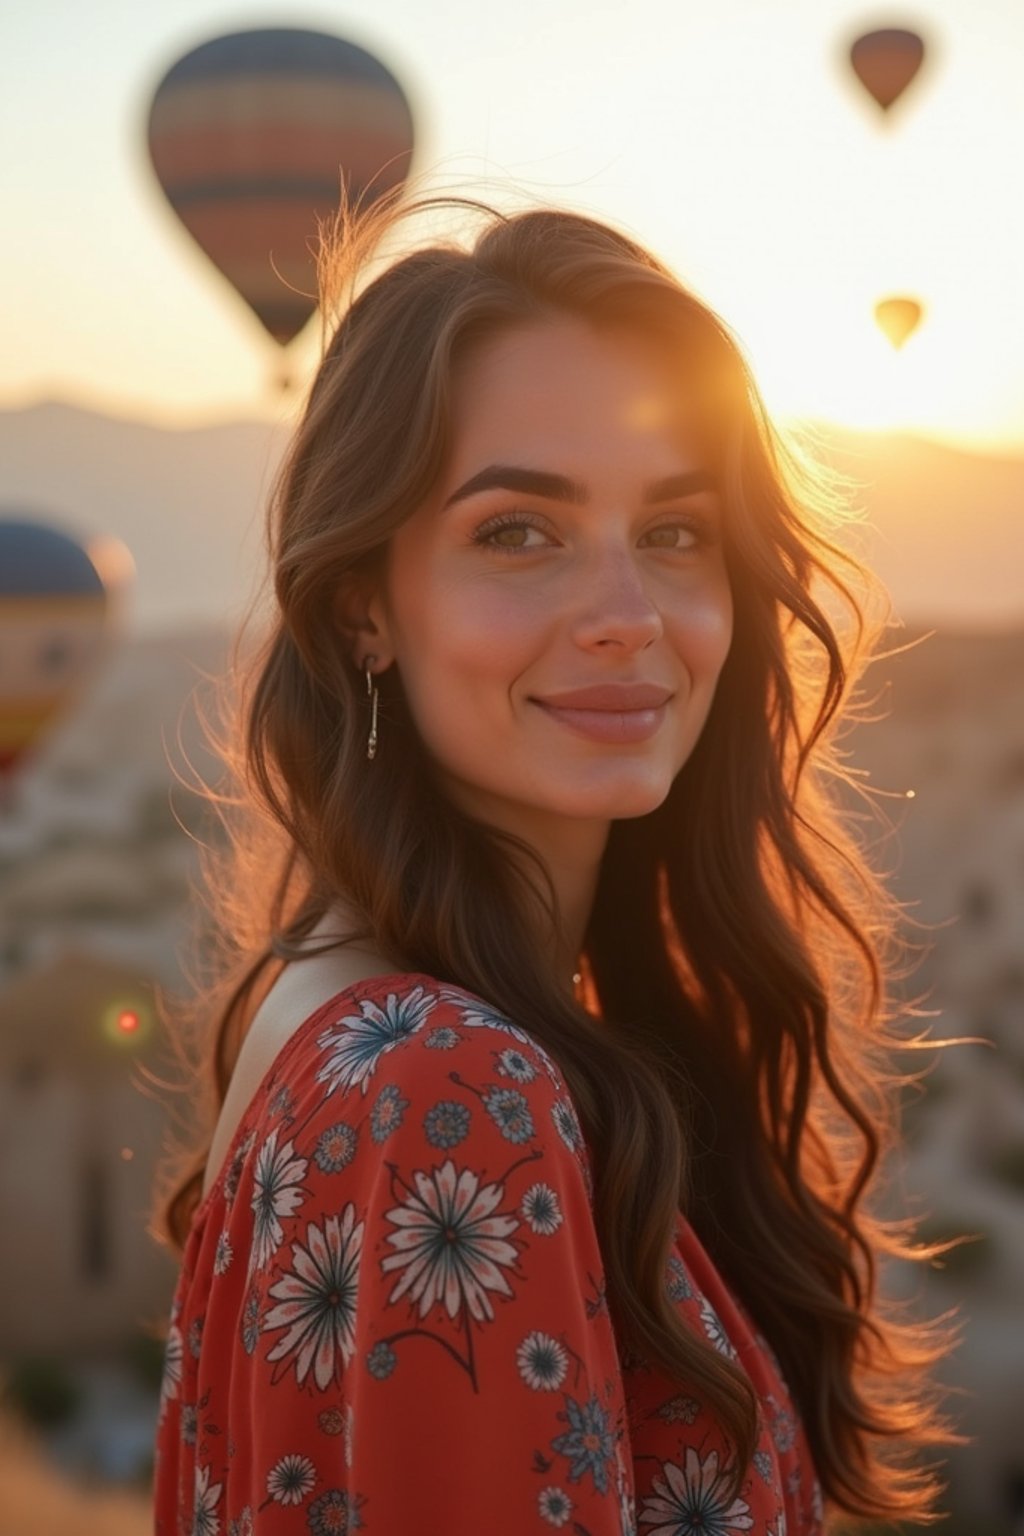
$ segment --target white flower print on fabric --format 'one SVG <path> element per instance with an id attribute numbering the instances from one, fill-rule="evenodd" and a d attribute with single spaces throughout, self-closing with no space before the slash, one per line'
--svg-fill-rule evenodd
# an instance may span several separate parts
<path id="1" fill-rule="evenodd" d="M 526 1044 L 534 1044 L 528 1032 L 512 1023 L 508 1017 L 479 999 L 463 992 L 456 988 L 444 987 L 440 992 L 441 999 L 455 1007 L 460 1013 L 459 1024 L 472 1028 L 487 1028 L 501 1031 Z"/>
<path id="2" fill-rule="evenodd" d="M 786 1516 L 785 1512 L 780 1510 L 776 1518 L 775 1522 L 767 1527 L 765 1536 L 787 1536 L 786 1529 Z"/>
<path id="3" fill-rule="evenodd" d="M 545 1236 L 552 1236 L 561 1226 L 564 1218 L 556 1191 L 546 1184 L 540 1182 L 531 1186 L 526 1192 L 521 1202 L 520 1209 L 526 1222 L 534 1233 Z"/>
<path id="4" fill-rule="evenodd" d="M 299 1505 L 312 1489 L 316 1478 L 315 1465 L 306 1457 L 295 1453 L 284 1457 L 274 1465 L 267 1477 L 267 1491 L 270 1498 L 281 1505 Z"/>
<path id="5" fill-rule="evenodd" d="M 557 1528 L 563 1527 L 569 1520 L 574 1504 L 570 1497 L 560 1488 L 552 1486 L 541 1490 L 538 1496 L 538 1506 L 541 1517 L 550 1525 Z"/>
<path id="6" fill-rule="evenodd" d="M 551 1110 L 551 1117 L 561 1139 L 573 1153 L 580 1166 L 588 1198 L 593 1201 L 593 1179 L 588 1150 L 575 1107 L 570 1098 L 562 1097 L 556 1101 Z"/>
<path id="7" fill-rule="evenodd" d="M 428 1033 L 424 1042 L 425 1048 L 447 1050 L 454 1048 L 461 1038 L 456 1030 L 449 1026 L 439 1026 Z"/>
<path id="8" fill-rule="evenodd" d="M 568 1355 L 563 1346 L 550 1335 L 534 1330 L 523 1339 L 516 1352 L 517 1365 L 523 1381 L 534 1390 L 557 1390 L 565 1378 L 568 1368 Z"/>
<path id="9" fill-rule="evenodd" d="M 216 1508 L 222 1489 L 221 1483 L 210 1485 L 209 1480 L 211 1470 L 209 1466 L 203 1467 L 195 1466 L 195 1480 L 192 1536 L 216 1536 L 220 1528 L 220 1519 L 216 1512 Z"/>
<path id="10" fill-rule="evenodd" d="M 733 1536 L 751 1530 L 754 1523 L 749 1504 L 739 1496 L 727 1503 L 726 1477 L 720 1469 L 718 1452 L 711 1452 L 703 1459 L 692 1446 L 686 1449 L 684 1468 L 670 1462 L 662 1463 L 663 1476 L 652 1479 L 655 1495 L 646 1499 L 639 1514 L 639 1524 L 654 1527 L 644 1536 Z"/>
<path id="11" fill-rule="evenodd" d="M 295 1155 L 293 1143 L 289 1141 L 277 1148 L 277 1127 L 266 1138 L 257 1155 L 251 1204 L 254 1215 L 254 1224 L 249 1270 L 263 1269 L 284 1239 L 279 1217 L 292 1217 L 306 1197 L 301 1186 L 309 1165 L 306 1159 Z"/>
<path id="12" fill-rule="evenodd" d="M 232 1157 L 224 1178 L 223 1190 L 226 1205 L 230 1207 L 233 1203 L 237 1191 L 243 1165 L 256 1139 L 256 1132 L 249 1132 L 238 1145 Z"/>
<path id="13" fill-rule="evenodd" d="M 462 992 L 458 992 L 451 988 L 441 988 L 442 998 L 462 1012 L 458 1022 L 470 1029 L 498 1029 L 529 1048 L 561 1095 L 565 1090 L 565 1081 L 548 1053 L 527 1029 L 522 1029 L 494 1008 L 490 1008 L 479 997 L 469 998 Z"/>
<path id="14" fill-rule="evenodd" d="M 518 1252 L 506 1239 L 520 1225 L 516 1216 L 494 1214 L 505 1192 L 501 1184 L 491 1183 L 481 1187 L 478 1175 L 468 1168 L 459 1172 L 450 1158 L 438 1170 L 414 1172 L 415 1193 L 410 1190 L 403 1204 L 385 1213 L 397 1230 L 386 1239 L 398 1251 L 380 1260 L 383 1272 L 399 1269 L 406 1271 L 388 1298 L 393 1304 L 408 1292 L 411 1301 L 419 1303 L 419 1315 L 424 1318 L 435 1303 L 442 1304 L 453 1319 L 464 1304 L 477 1322 L 495 1317 L 487 1292 L 493 1291 L 510 1298 L 513 1294 L 501 1268 L 514 1266 Z"/>
<path id="15" fill-rule="evenodd" d="M 735 1349 L 725 1330 L 717 1313 L 706 1297 L 701 1299 L 701 1322 L 707 1337 L 719 1353 L 734 1360 L 737 1358 Z"/>
<path id="16" fill-rule="evenodd" d="M 527 1058 L 525 1054 L 512 1048 L 507 1048 L 499 1054 L 497 1070 L 500 1075 L 507 1076 L 521 1083 L 529 1083 L 535 1080 L 537 1076 L 536 1070 Z"/>
<path id="17" fill-rule="evenodd" d="M 564 1098 L 556 1101 L 551 1110 L 552 1119 L 561 1138 L 567 1147 L 578 1155 L 582 1154 L 585 1145 L 582 1132 L 574 1106 L 569 1099 Z"/>
<path id="18" fill-rule="evenodd" d="M 327 1084 L 326 1092 L 329 1096 L 338 1088 L 360 1087 L 364 1095 L 382 1057 L 400 1043 L 419 1031 L 436 1005 L 436 997 L 429 995 L 421 985 L 404 995 L 387 994 L 383 1008 L 368 998 L 361 1000 L 359 1015 L 347 1015 L 319 1035 L 316 1042 L 320 1050 L 328 1053 L 328 1059 L 316 1074 L 316 1080 Z"/>
<path id="19" fill-rule="evenodd" d="M 213 1274 L 219 1276 L 224 1274 L 230 1266 L 233 1258 L 233 1250 L 226 1229 L 220 1233 L 216 1246 L 213 1269 Z"/>
<path id="20" fill-rule="evenodd" d="M 621 1442 L 616 1440 L 615 1452 L 616 1466 L 616 1490 L 619 1506 L 620 1536 L 637 1536 L 635 1498 L 631 1483 L 631 1478 L 623 1458 Z"/>
<path id="21" fill-rule="evenodd" d="M 164 1412 L 168 1403 L 178 1396 L 181 1381 L 184 1347 L 182 1334 L 180 1328 L 176 1323 L 172 1323 L 169 1328 L 165 1346 L 160 1396 L 160 1414 Z"/>
<path id="22" fill-rule="evenodd" d="M 526 1030 L 515 1024 L 503 1014 L 480 1000 L 453 988 L 442 988 L 440 995 L 443 1000 L 457 1008 L 460 1013 L 460 1024 L 472 1028 L 496 1029 L 508 1035 L 528 1047 L 543 1067 L 552 1084 L 560 1091 L 565 1092 L 564 1080 L 554 1061 L 534 1037 Z"/>
<path id="23" fill-rule="evenodd" d="M 692 1298 L 694 1293 L 682 1261 L 676 1253 L 670 1253 L 667 1263 L 668 1274 L 666 1285 L 669 1298 L 674 1301 L 682 1301 Z"/>
<path id="24" fill-rule="evenodd" d="M 228 1530 L 228 1536 L 253 1536 L 253 1520 L 251 1506 L 245 1505 L 237 1518 L 229 1521 Z"/>
<path id="25" fill-rule="evenodd" d="M 304 1382 L 311 1368 L 316 1386 L 323 1392 L 335 1378 L 339 1353 L 344 1367 L 353 1358 L 358 1276 L 365 1223 L 356 1223 L 356 1207 L 349 1202 L 341 1217 L 327 1217 L 322 1229 L 311 1223 L 307 1228 L 306 1242 L 291 1244 L 293 1268 L 269 1288 L 269 1296 L 278 1303 L 263 1319 L 263 1332 L 285 1331 L 267 1357 L 269 1362 L 285 1361 L 294 1366 L 298 1383 Z"/>

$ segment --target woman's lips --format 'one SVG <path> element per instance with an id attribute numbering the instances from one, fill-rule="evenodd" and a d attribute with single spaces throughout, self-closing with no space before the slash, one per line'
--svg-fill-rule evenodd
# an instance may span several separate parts
<path id="1" fill-rule="evenodd" d="M 643 742 L 655 734 L 664 719 L 668 702 L 667 698 L 661 704 L 653 707 L 622 709 L 565 707 L 540 699 L 533 700 L 549 717 L 581 736 L 600 742 L 616 744 Z"/>

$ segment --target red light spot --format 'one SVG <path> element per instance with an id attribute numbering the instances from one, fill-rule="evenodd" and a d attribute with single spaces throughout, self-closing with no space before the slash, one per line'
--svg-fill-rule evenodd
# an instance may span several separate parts
<path id="1" fill-rule="evenodd" d="M 140 1023 L 139 1015 L 134 1010 L 123 1010 L 117 1015 L 116 1026 L 120 1032 L 127 1034 L 132 1033 L 138 1030 Z"/>

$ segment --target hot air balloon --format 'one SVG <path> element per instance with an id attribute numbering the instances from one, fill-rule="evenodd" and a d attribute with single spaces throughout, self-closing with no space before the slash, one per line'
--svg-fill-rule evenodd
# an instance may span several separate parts
<path id="1" fill-rule="evenodd" d="M 913 299 L 902 297 L 893 297 L 879 301 L 875 306 L 874 313 L 877 324 L 888 338 L 894 348 L 899 349 L 916 329 L 920 321 L 923 312 L 921 304 Z"/>
<path id="2" fill-rule="evenodd" d="M 170 203 L 194 239 L 251 308 L 272 338 L 284 346 L 300 331 L 316 308 L 314 246 L 320 217 L 329 216 L 338 208 L 342 177 L 350 198 L 368 202 L 405 181 L 412 153 L 414 123 L 400 83 L 379 60 L 355 44 L 325 33 L 296 29 L 266 29 L 223 35 L 192 50 L 173 65 L 155 92 L 149 116 L 148 141 L 153 168 Z"/>
<path id="3" fill-rule="evenodd" d="M 866 33 L 855 40 L 850 49 L 850 63 L 860 82 L 883 111 L 888 111 L 917 74 L 924 59 L 925 46 L 920 34 L 900 29 L 883 29 Z"/>
<path id="4" fill-rule="evenodd" d="M 50 725 L 62 715 L 93 670 L 101 652 L 111 590 L 133 570 L 130 554 L 118 541 L 103 539 L 86 545 L 54 527 L 18 518 L 0 518 L 0 786 L 9 782 L 15 770 Z"/>

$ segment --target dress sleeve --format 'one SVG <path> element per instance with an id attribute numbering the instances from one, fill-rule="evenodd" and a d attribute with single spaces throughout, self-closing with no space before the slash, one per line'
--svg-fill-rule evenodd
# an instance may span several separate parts
<path id="1" fill-rule="evenodd" d="M 302 1493 L 306 1529 L 319 1534 L 360 1529 L 373 1536 L 413 1530 L 447 1536 L 525 1536 L 563 1527 L 592 1536 L 619 1536 L 633 1527 L 633 1478 L 623 1384 L 593 1212 L 587 1148 L 565 1082 L 546 1052 L 521 1030 L 459 993 L 421 998 L 417 1027 L 389 1036 L 379 1017 L 338 1020 L 316 1038 L 315 1088 L 287 1131 L 287 1154 L 276 1139 L 267 1167 L 277 1159 L 283 1178 L 260 1219 L 258 1158 L 252 1268 L 264 1275 L 252 1367 L 254 1462 L 270 1491 L 269 1509 L 285 1513 L 274 1493 L 275 1468 Z M 410 1004 L 391 996 L 371 1005 L 380 1016 Z M 284 1429 L 275 1408 L 293 1403 Z"/>

